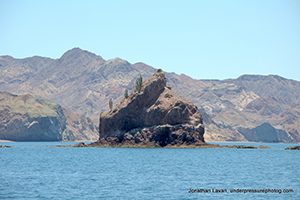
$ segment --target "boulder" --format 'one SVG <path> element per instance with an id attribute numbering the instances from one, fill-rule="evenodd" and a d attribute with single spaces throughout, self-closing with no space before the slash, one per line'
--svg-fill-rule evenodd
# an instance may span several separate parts
<path id="1" fill-rule="evenodd" d="M 203 136 L 204 133 L 203 120 L 198 108 L 189 101 L 172 91 L 171 88 L 166 86 L 167 80 L 163 71 L 158 70 L 152 77 L 143 82 L 140 92 L 136 91 L 132 92 L 127 99 L 125 98 L 115 107 L 111 110 L 100 114 L 99 133 L 99 139 L 96 143 L 101 146 L 158 146 L 160 147 L 177 145 L 205 144 Z"/>

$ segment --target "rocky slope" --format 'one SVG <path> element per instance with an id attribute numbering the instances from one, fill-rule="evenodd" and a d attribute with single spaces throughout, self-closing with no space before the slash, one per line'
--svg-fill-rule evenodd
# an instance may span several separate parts
<path id="1" fill-rule="evenodd" d="M 299 122 L 300 86 L 300 82 L 295 81 L 272 75 L 267 76 L 249 75 L 245 75 L 235 79 L 231 79 L 222 81 L 204 80 L 205 84 L 211 84 L 218 89 L 216 90 L 208 89 L 203 95 L 210 93 L 211 97 L 214 96 L 214 105 L 208 105 L 213 101 L 208 98 L 202 100 L 205 110 L 212 118 L 215 123 L 220 127 L 228 129 L 228 133 L 232 132 L 231 135 L 234 133 L 240 134 L 240 138 L 244 137 L 245 141 L 255 141 L 270 142 L 272 137 L 274 142 L 299 142 Z M 261 128 L 263 124 L 268 124 L 271 126 L 267 129 L 270 133 L 260 137 L 249 137 L 249 134 L 245 135 L 245 130 L 248 129 L 247 133 L 251 132 L 254 134 L 253 130 Z M 237 88 L 232 91 L 231 87 Z M 221 87 L 225 85 L 225 89 Z M 222 135 L 221 132 L 218 136 Z"/>
<path id="2" fill-rule="evenodd" d="M 5 91 L 17 94 L 36 94 L 53 101 L 77 114 L 80 114 L 90 118 L 97 124 L 100 112 L 106 110 L 108 106 L 107 102 L 111 98 L 118 102 L 125 89 L 132 89 L 134 85 L 130 83 L 137 78 L 140 74 L 144 77 L 151 76 L 155 71 L 155 69 L 138 63 L 133 65 L 124 60 L 117 58 L 106 61 L 101 57 L 78 48 L 67 51 L 60 59 L 53 59 L 38 57 L 37 56 L 23 59 L 15 59 L 9 56 L 4 56 L 0 57 L 0 91 Z"/>
<path id="3" fill-rule="evenodd" d="M 97 131 L 89 131 L 88 137 L 78 129 L 74 131 L 71 129 L 76 121 L 70 121 L 66 119 L 65 113 L 72 115 L 70 112 L 66 112 L 62 107 L 55 103 L 39 96 L 35 95 L 22 95 L 18 96 L 5 92 L 0 92 L 0 139 L 4 140 L 21 141 L 54 141 L 86 139 L 95 139 L 97 136 Z"/>
<path id="4" fill-rule="evenodd" d="M 100 137 L 97 144 L 101 146 L 105 145 L 110 146 L 143 146 L 152 147 L 200 145 L 205 144 L 203 136 L 204 130 L 202 117 L 197 107 L 174 92 L 170 88 L 166 86 L 166 78 L 164 72 L 158 70 L 152 77 L 143 82 L 143 86 L 141 91 L 135 91 L 130 94 L 128 98 L 124 97 L 120 103 L 111 110 L 101 113 L 99 127 L 100 133 Z"/>
<path id="5" fill-rule="evenodd" d="M 91 119 L 82 115 L 76 114 L 65 108 L 63 108 L 63 111 L 66 118 L 66 134 L 64 134 L 64 136 L 63 140 L 66 141 L 74 141 L 78 140 L 85 141 L 93 141 L 97 140 L 99 136 L 99 132 L 98 127 L 93 123 Z"/>
<path id="6" fill-rule="evenodd" d="M 248 137 L 248 134 L 265 123 L 270 124 L 272 132 L 278 138 L 273 141 L 284 142 L 300 142 L 300 82 L 273 75 L 266 76 L 252 75 L 244 75 L 236 79 L 220 80 L 196 80 L 182 74 L 165 73 L 168 85 L 178 94 L 194 103 L 199 109 L 203 117 L 206 132 L 204 136 L 207 141 L 269 141 L 269 138 L 261 137 Z M 105 61 L 102 57 L 80 49 L 76 48 L 67 52 L 59 59 L 36 57 L 21 59 L 15 59 L 9 56 L 0 56 L 0 91 L 6 91 L 18 94 L 38 94 L 59 104 L 77 114 L 90 117 L 94 124 L 98 123 L 100 112 L 107 110 L 109 98 L 113 99 L 114 105 L 122 100 L 125 89 L 133 92 L 135 79 L 141 74 L 144 79 L 151 76 L 156 70 L 148 65 L 141 63 L 131 64 L 124 60 L 117 58 Z"/>

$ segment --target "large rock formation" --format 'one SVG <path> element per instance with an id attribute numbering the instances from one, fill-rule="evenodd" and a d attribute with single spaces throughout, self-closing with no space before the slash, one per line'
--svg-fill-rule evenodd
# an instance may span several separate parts
<path id="1" fill-rule="evenodd" d="M 198 145 L 205 144 L 203 136 L 204 130 L 202 117 L 197 107 L 174 92 L 166 84 L 167 80 L 164 73 L 160 69 L 150 78 L 143 82 L 143 86 L 140 92 L 136 91 L 132 92 L 127 99 L 125 98 L 115 107 L 112 110 L 101 113 L 99 129 L 100 137 L 97 144 L 101 146 L 152 146 L 162 146 Z"/>

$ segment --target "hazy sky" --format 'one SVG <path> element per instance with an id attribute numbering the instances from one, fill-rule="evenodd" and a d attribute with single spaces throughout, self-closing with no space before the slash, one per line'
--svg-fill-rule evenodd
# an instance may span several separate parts
<path id="1" fill-rule="evenodd" d="M 52 0 L 0 0 L 0 55 L 10 55 L 16 58 L 23 58 L 38 55 L 57 59 L 67 50 L 78 47 L 101 56 L 106 60 L 119 57 L 131 63 L 142 62 L 168 72 L 183 73 L 197 79 L 217 79 L 236 78 L 243 74 L 259 74 L 263 75 L 274 74 L 300 81 L 300 0 L 240 0 L 204 1 L 196 0 L 192 1 L 186 0 L 179 1 L 173 0 L 147 0 L 133 1 L 125 0 L 119 1 L 115 0 L 97 1 L 86 0 L 82 1 Z"/>

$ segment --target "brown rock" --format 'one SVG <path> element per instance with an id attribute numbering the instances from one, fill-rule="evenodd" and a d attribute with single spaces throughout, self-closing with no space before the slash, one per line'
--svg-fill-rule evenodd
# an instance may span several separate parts
<path id="1" fill-rule="evenodd" d="M 13 146 L 4 145 L 0 145 L 0 148 L 11 148 Z"/>
<path id="2" fill-rule="evenodd" d="M 143 82 L 143 86 L 140 92 L 135 91 L 129 95 L 128 99 L 123 99 L 120 104 L 111 110 L 100 114 L 100 118 L 99 131 L 100 135 L 98 143 L 110 146 L 126 145 L 143 146 L 149 146 L 153 147 L 158 146 L 163 147 L 169 145 L 189 145 L 198 143 L 203 144 L 205 143 L 203 138 L 204 130 L 202 117 L 196 106 L 171 90 L 166 85 L 166 78 L 164 72 L 158 71 L 150 78 Z"/>
<path id="3" fill-rule="evenodd" d="M 85 144 L 82 142 L 81 142 L 77 144 L 72 145 L 74 146 L 72 147 L 85 147 Z"/>
<path id="4" fill-rule="evenodd" d="M 286 150 L 300 150 L 300 146 L 296 146 L 292 147 L 288 147 L 284 149 Z"/>
<path id="5" fill-rule="evenodd" d="M 86 145 L 82 142 L 72 145 L 57 145 L 54 147 L 87 147 L 87 145 Z"/>

